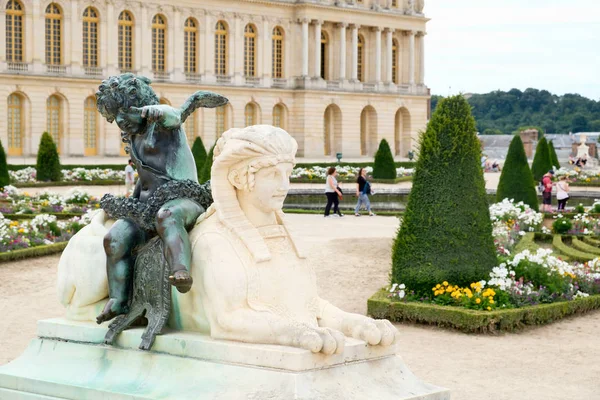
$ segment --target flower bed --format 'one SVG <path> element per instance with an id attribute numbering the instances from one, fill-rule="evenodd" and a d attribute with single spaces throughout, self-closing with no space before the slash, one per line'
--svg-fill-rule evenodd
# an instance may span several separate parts
<path id="1" fill-rule="evenodd" d="M 98 181 L 109 180 L 122 182 L 125 178 L 125 172 L 120 170 L 104 169 L 92 169 L 77 168 L 73 169 L 62 169 L 63 178 L 62 181 L 67 182 Z M 36 179 L 37 173 L 35 168 L 30 167 L 15 171 L 9 171 L 11 182 L 18 183 L 34 183 L 38 182 Z"/>
<path id="2" fill-rule="evenodd" d="M 99 208 L 99 201 L 79 188 L 72 188 L 66 195 L 62 196 L 46 191 L 33 197 L 26 192 L 22 192 L 13 186 L 6 186 L 0 193 L 0 213 L 7 215 L 34 215 L 44 213 L 56 215 L 63 214 L 68 214 L 81 215 L 93 209 Z"/>
<path id="3" fill-rule="evenodd" d="M 298 167 L 293 169 L 290 180 L 293 182 L 324 182 L 326 178 L 328 167 L 314 166 L 309 167 Z M 339 174 L 338 179 L 340 181 L 355 181 L 356 179 L 359 168 L 351 166 L 336 166 L 336 170 Z M 401 180 L 411 180 L 414 172 L 414 168 L 405 168 L 401 167 L 396 169 L 397 176 L 396 180 L 391 180 L 392 183 Z M 372 174 L 373 168 L 370 166 L 366 167 L 367 175 Z"/>
<path id="4" fill-rule="evenodd" d="M 566 176 L 568 178 L 570 186 L 589 186 L 593 187 L 596 186 L 600 186 L 600 172 L 596 170 L 592 171 L 588 170 L 583 170 L 579 168 L 575 168 L 574 170 L 564 169 L 566 168 L 561 168 L 556 171 L 555 176 L 556 179 L 562 176 Z"/>

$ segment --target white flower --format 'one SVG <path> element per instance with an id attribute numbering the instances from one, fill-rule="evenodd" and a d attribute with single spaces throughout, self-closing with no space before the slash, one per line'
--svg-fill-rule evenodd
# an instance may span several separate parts
<path id="1" fill-rule="evenodd" d="M 394 283 L 391 288 L 390 291 L 390 292 L 394 292 L 398 286 L 398 284 L 396 283 Z"/>

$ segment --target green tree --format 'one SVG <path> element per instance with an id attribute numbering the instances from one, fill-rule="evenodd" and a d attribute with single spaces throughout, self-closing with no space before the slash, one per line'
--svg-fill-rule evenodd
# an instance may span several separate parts
<path id="1" fill-rule="evenodd" d="M 574 133 L 587 132 L 589 128 L 589 125 L 588 120 L 585 115 L 582 114 L 582 113 L 578 113 L 573 116 L 571 124 L 571 131 Z"/>
<path id="2" fill-rule="evenodd" d="M 53 140 L 51 135 L 45 131 L 41 138 L 38 150 L 36 168 L 37 173 L 36 178 L 39 181 L 59 181 L 62 179 L 62 175 L 60 161 L 56 145 Z"/>
<path id="3" fill-rule="evenodd" d="M 540 141 L 539 139 L 533 161 L 531 170 L 535 181 L 540 181 L 547 172 L 552 169 L 552 164 L 548 142 L 544 136 Z"/>
<path id="4" fill-rule="evenodd" d="M 10 180 L 7 163 L 5 151 L 1 141 L 0 142 L 0 187 L 2 187 L 6 186 L 10 184 Z"/>
<path id="5" fill-rule="evenodd" d="M 534 183 L 533 175 L 529 166 L 523 143 L 519 135 L 515 135 L 511 142 L 502 171 L 497 191 L 496 201 L 500 202 L 504 199 L 512 199 L 516 202 L 522 201 L 538 212 L 538 200 Z"/>
<path id="6" fill-rule="evenodd" d="M 204 183 L 211 179 L 211 170 L 213 162 L 213 157 L 215 144 L 211 148 L 208 154 L 205 162 L 202 168 L 202 169 L 201 173 L 199 177 L 199 181 L 200 183 Z"/>
<path id="7" fill-rule="evenodd" d="M 406 284 L 409 289 L 421 294 L 430 293 L 433 286 L 444 281 L 463 286 L 486 278 L 497 261 L 492 235 L 492 230 L 483 174 L 480 164 L 481 151 L 479 141 L 476 135 L 476 125 L 471 113 L 471 108 L 463 96 L 453 96 L 440 101 L 426 129 L 419 139 L 420 148 L 412 188 L 404 218 L 393 247 L 392 258 L 392 282 Z"/>
<path id="8" fill-rule="evenodd" d="M 200 177 L 201 172 L 206 160 L 207 156 L 206 150 L 200 137 L 197 137 L 194 142 L 191 150 L 194 157 L 195 162 L 198 175 Z"/>
<path id="9" fill-rule="evenodd" d="M 396 179 L 397 176 L 395 162 L 389 145 L 386 139 L 382 139 L 379 146 L 374 158 L 373 178 L 378 179 Z"/>
<path id="10" fill-rule="evenodd" d="M 549 152 L 550 152 L 551 165 L 556 168 L 560 168 L 560 165 L 555 148 L 552 141 L 550 140 L 548 143 Z"/>
<path id="11" fill-rule="evenodd" d="M 503 133 L 501 130 L 492 128 L 486 128 L 482 133 L 482 135 L 503 135 Z"/>

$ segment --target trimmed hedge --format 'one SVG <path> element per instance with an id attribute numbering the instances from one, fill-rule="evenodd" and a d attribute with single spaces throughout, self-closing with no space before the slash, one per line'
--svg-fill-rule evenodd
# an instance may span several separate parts
<path id="1" fill-rule="evenodd" d="M 595 239 L 591 237 L 587 236 L 583 236 L 583 241 L 594 246 L 599 247 L 600 247 L 600 241 L 599 239 Z"/>
<path id="2" fill-rule="evenodd" d="M 395 179 L 374 179 L 368 181 L 371 183 L 394 184 L 402 182 L 407 182 L 412 181 L 412 176 L 402 176 L 404 177 L 399 177 Z M 320 183 L 324 184 L 326 179 L 318 179 L 296 178 L 291 178 L 290 181 L 292 183 Z M 338 182 L 347 183 L 356 183 L 356 177 L 351 177 L 353 178 L 338 179 Z"/>
<path id="3" fill-rule="evenodd" d="M 487 275 L 497 262 L 483 173 L 480 163 L 481 154 L 480 143 L 476 135 L 476 126 L 468 103 L 462 95 L 441 99 L 425 131 L 419 138 L 420 150 L 412 187 L 403 221 L 392 250 L 392 282 L 405 284 L 417 293 L 429 293 L 435 284 L 446 281 L 465 287 Z"/>
<path id="4" fill-rule="evenodd" d="M 560 164 L 556 153 L 555 148 L 553 144 L 553 141 L 550 140 L 548 143 L 548 146 L 550 154 L 550 158 L 552 166 L 558 169 L 559 167 L 560 169 Z"/>
<path id="5" fill-rule="evenodd" d="M 197 137 L 194 142 L 191 150 L 195 161 L 198 176 L 200 176 L 203 167 L 206 161 L 207 153 L 204 145 L 202 141 L 201 137 Z"/>
<path id="6" fill-rule="evenodd" d="M 0 263 L 14 261 L 36 257 L 39 257 L 54 254 L 62 252 L 65 248 L 69 242 L 62 242 L 54 244 L 40 246 L 24 249 L 16 250 L 8 252 L 0 253 Z"/>
<path id="7" fill-rule="evenodd" d="M 40 140 L 40 143 L 37 155 L 36 169 L 37 173 L 36 178 L 39 181 L 60 181 L 62 174 L 59 156 L 56 145 L 53 141 L 52 137 L 49 133 L 44 132 Z"/>
<path id="8" fill-rule="evenodd" d="M 394 322 L 403 322 L 420 323 L 455 329 L 468 333 L 480 333 L 511 332 L 521 330 L 528 327 L 534 327 L 554 322 L 572 315 L 577 315 L 600 309 L 600 294 L 573 300 L 512 309 L 485 311 L 470 310 L 458 307 L 412 302 L 392 302 L 387 296 L 387 291 L 383 288 L 368 300 L 368 314 L 374 318 L 384 318 Z"/>
<path id="9" fill-rule="evenodd" d="M 37 182 L 15 183 L 14 186 L 18 188 L 26 188 L 49 187 L 74 186 L 104 186 L 123 185 L 124 187 L 124 182 L 120 180 L 94 180 L 90 181 L 59 181 Z"/>
<path id="10" fill-rule="evenodd" d="M 86 165 L 78 164 L 71 164 L 61 165 L 61 169 L 72 170 L 77 168 L 90 169 L 101 169 L 122 170 L 127 163 L 126 159 L 123 164 L 84 164 Z M 36 165 L 28 164 L 21 164 L 17 165 L 13 164 L 9 164 L 7 168 L 11 171 L 17 171 L 31 167 L 32 168 L 36 168 Z"/>
<path id="11" fill-rule="evenodd" d="M 535 232 L 527 232 L 519 241 L 516 245 L 514 249 L 513 254 L 517 254 L 525 250 L 529 250 L 531 252 L 536 252 L 539 247 L 535 242 Z"/>
<path id="12" fill-rule="evenodd" d="M 571 247 L 563 241 L 563 237 L 563 236 L 555 234 L 552 241 L 552 245 L 554 249 L 568 257 L 571 261 L 587 262 L 597 257 L 593 254 L 592 254 L 575 249 Z M 571 237 L 565 236 L 564 238 L 571 240 Z"/>
<path id="13" fill-rule="evenodd" d="M 531 170 L 533 175 L 534 180 L 537 182 L 541 180 L 544 174 L 545 174 L 552 169 L 552 163 L 550 157 L 550 153 L 547 141 L 545 137 L 542 137 L 538 142 Z"/>
<path id="14" fill-rule="evenodd" d="M 10 177 L 8 172 L 8 168 L 6 160 L 6 154 L 3 146 L 1 140 L 0 142 L 0 187 L 2 187 L 6 186 L 10 184 Z"/>
<path id="15" fill-rule="evenodd" d="M 520 135 L 515 135 L 510 144 L 505 163 L 502 170 L 497 190 L 496 200 L 500 202 L 504 199 L 512 199 L 516 202 L 522 201 L 530 206 L 533 210 L 538 211 L 538 199 L 531 170 L 528 163 L 527 158 Z"/>
<path id="16" fill-rule="evenodd" d="M 287 214 L 304 214 L 323 215 L 323 209 L 307 209 L 283 208 L 283 212 Z M 398 217 L 403 215 L 403 212 L 385 211 L 378 211 L 377 214 L 379 216 L 396 216 Z M 365 212 L 362 212 L 361 215 L 369 215 Z"/>
<path id="17" fill-rule="evenodd" d="M 373 175 L 373 179 L 389 179 L 391 180 L 396 179 L 397 175 L 393 156 L 389 145 L 386 139 L 382 139 L 379 146 L 374 158 Z"/>
<path id="18" fill-rule="evenodd" d="M 211 171 L 213 162 L 214 150 L 215 145 L 216 147 L 216 142 L 211 148 L 208 154 L 205 162 L 202 168 L 201 173 L 199 177 L 199 183 L 204 183 L 211 179 Z"/>
<path id="19" fill-rule="evenodd" d="M 7 219 L 12 220 L 21 220 L 32 219 L 40 213 L 32 214 L 10 214 L 6 213 L 2 215 Z M 58 220 L 67 220 L 76 217 L 80 217 L 84 214 L 80 213 L 52 213 L 54 212 L 46 213 L 42 213 L 56 216 Z"/>
<path id="20" fill-rule="evenodd" d="M 349 162 L 326 162 L 322 163 L 300 163 L 296 164 L 296 167 L 301 168 L 308 168 L 316 166 L 327 168 L 332 166 L 337 167 L 337 166 L 344 167 L 353 167 L 357 168 L 366 167 L 374 167 L 374 162 L 357 162 L 353 163 Z M 394 162 L 396 168 L 413 168 L 416 166 L 416 162 L 409 161 L 411 162 Z"/>
<path id="21" fill-rule="evenodd" d="M 572 237 L 572 246 L 576 249 L 593 255 L 596 257 L 600 256 L 600 248 L 594 245 L 588 244 L 576 237 Z"/>

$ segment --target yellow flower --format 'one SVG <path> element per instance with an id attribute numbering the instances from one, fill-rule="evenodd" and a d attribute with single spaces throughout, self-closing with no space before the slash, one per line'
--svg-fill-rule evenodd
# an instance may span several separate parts
<path id="1" fill-rule="evenodd" d="M 439 284 L 437 284 L 436 287 L 438 289 L 442 286 Z"/>
<path id="2" fill-rule="evenodd" d="M 24 233 L 25 230 L 22 228 L 18 230 L 18 233 Z"/>
<path id="3" fill-rule="evenodd" d="M 444 286 L 448 286 L 450 284 L 446 281 L 444 281 L 443 284 Z"/>
<path id="4" fill-rule="evenodd" d="M 446 292 L 450 293 L 453 292 L 454 289 L 450 286 L 446 288 Z"/>
<path id="5" fill-rule="evenodd" d="M 495 304 L 494 300 L 492 299 L 490 299 L 489 302 L 491 304 Z"/>
<path id="6" fill-rule="evenodd" d="M 474 301 L 476 301 L 476 304 L 480 304 L 481 303 L 481 299 L 479 298 L 478 298 Z"/>
<path id="7" fill-rule="evenodd" d="M 491 311 L 491 307 L 488 306 L 487 309 L 489 311 Z"/>

